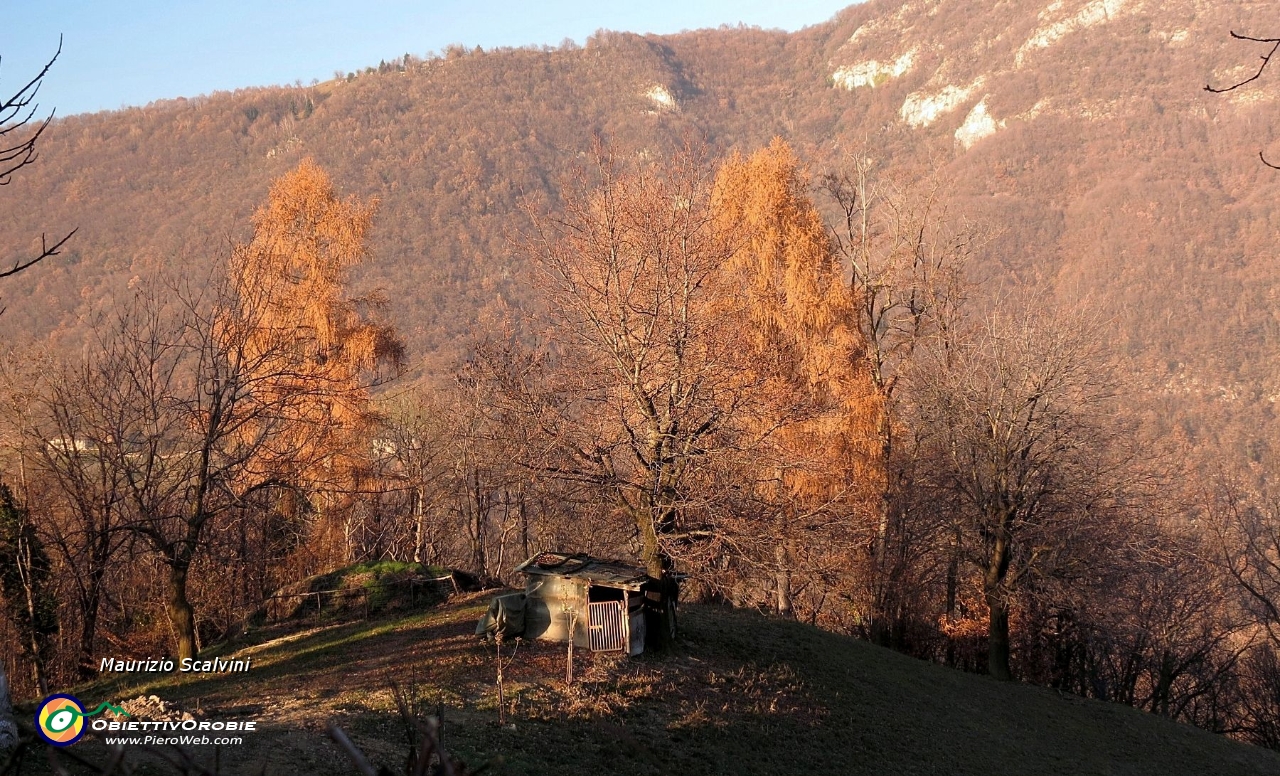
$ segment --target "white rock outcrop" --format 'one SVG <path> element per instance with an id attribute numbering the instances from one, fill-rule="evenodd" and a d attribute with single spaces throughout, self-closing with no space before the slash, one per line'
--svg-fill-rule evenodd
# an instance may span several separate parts
<path id="1" fill-rule="evenodd" d="M 832 78 L 835 85 L 851 90 L 861 87 L 874 87 L 891 78 L 897 78 L 909 72 L 914 64 L 917 49 L 913 48 L 890 62 L 881 62 L 877 60 L 870 60 L 840 67 L 833 72 Z"/>
<path id="2" fill-rule="evenodd" d="M 673 111 L 678 110 L 678 104 L 674 97 L 666 87 L 655 84 L 648 89 L 643 95 L 654 103 L 657 109 L 661 111 Z"/>
<path id="3" fill-rule="evenodd" d="M 1073 15 L 1040 26 L 1018 50 L 1015 55 L 1015 66 L 1021 68 L 1027 55 L 1039 49 L 1047 48 L 1073 32 L 1110 21 L 1122 10 L 1128 0 L 1092 0 Z M 1059 0 L 1045 9 L 1040 15 L 1041 22 L 1055 16 L 1062 9 L 1063 3 Z"/>
<path id="4" fill-rule="evenodd" d="M 941 116 L 955 109 L 968 100 L 973 93 L 982 88 L 986 78 L 980 77 L 972 83 L 964 87 L 949 85 L 934 93 L 914 92 L 907 97 L 900 110 L 900 117 L 910 126 L 919 128 L 928 126 Z"/>
<path id="5" fill-rule="evenodd" d="M 955 138 L 958 144 L 966 150 L 980 140 L 994 134 L 1007 125 L 1004 120 L 997 120 L 991 116 L 986 106 L 986 96 L 971 110 L 960 127 L 955 131 Z"/>

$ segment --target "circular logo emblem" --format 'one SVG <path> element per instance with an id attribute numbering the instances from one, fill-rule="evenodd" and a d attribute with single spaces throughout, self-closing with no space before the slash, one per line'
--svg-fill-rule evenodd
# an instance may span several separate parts
<path id="1" fill-rule="evenodd" d="M 78 699 L 73 696 L 64 694 L 55 694 L 45 699 L 36 710 L 35 721 L 37 730 L 43 739 L 53 745 L 61 747 L 68 746 L 79 740 L 85 731 L 84 710 Z"/>

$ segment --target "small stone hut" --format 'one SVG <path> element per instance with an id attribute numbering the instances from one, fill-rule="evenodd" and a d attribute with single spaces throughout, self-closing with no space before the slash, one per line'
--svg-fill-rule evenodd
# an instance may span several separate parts
<path id="1" fill-rule="evenodd" d="M 575 645 L 600 652 L 621 651 L 634 656 L 659 642 L 662 636 L 674 636 L 678 588 L 674 580 L 659 580 L 649 576 L 644 568 L 620 561 L 595 558 L 585 554 L 542 552 L 523 563 L 515 570 L 526 575 L 525 591 L 497 597 L 477 628 L 477 634 L 501 629 L 504 635 L 567 642 L 571 636 Z"/>

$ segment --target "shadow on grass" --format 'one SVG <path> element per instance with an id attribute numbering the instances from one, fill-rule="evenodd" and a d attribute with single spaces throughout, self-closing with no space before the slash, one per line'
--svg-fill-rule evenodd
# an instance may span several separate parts
<path id="1" fill-rule="evenodd" d="M 425 661 L 428 653 L 436 658 L 472 654 L 471 640 L 459 631 L 459 617 L 480 616 L 483 607 L 479 606 L 422 613 L 405 618 L 373 620 L 333 625 L 294 633 L 261 644 L 237 645 L 235 650 L 224 646 L 201 653 L 202 660 L 217 656 L 252 659 L 248 672 L 196 674 L 133 674 L 110 676 L 75 688 L 75 692 L 87 698 L 107 697 L 116 700 L 154 694 L 185 703 L 199 699 L 202 706 L 244 706 L 243 697 L 255 693 L 267 697 L 300 691 L 332 693 L 336 689 L 386 684 L 387 674 L 401 671 L 406 665 Z"/>
<path id="2" fill-rule="evenodd" d="M 496 756 L 491 773 L 569 776 L 651 774 L 875 774 L 1036 775 L 1280 774 L 1280 756 L 1135 710 L 951 670 L 804 625 L 720 607 L 689 606 L 682 620 L 685 640 L 670 652 L 633 659 L 578 657 L 579 684 L 566 689 L 561 645 L 525 644 L 506 676 L 509 726 L 498 725 L 492 649 L 476 642 L 471 630 L 485 603 L 479 599 L 413 617 L 330 627 L 247 648 L 255 660 L 249 674 L 211 678 L 174 677 L 133 685 L 121 698 L 151 691 L 188 704 L 194 699 L 225 717 L 263 718 L 263 730 L 222 762 L 255 774 L 254 762 L 268 762 L 266 773 L 351 773 L 324 738 L 324 723 L 336 718 L 374 762 L 402 773 L 405 744 L 388 685 L 412 685 L 426 704 L 445 704 L 444 745 L 475 765 Z"/>

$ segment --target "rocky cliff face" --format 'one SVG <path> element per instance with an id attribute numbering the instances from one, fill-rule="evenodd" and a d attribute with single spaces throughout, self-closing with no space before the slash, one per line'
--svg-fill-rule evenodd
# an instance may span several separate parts
<path id="1" fill-rule="evenodd" d="M 1275 144 L 1274 103 L 1280 91 L 1280 74 L 1222 96 L 1204 92 L 1205 83 L 1226 86 L 1251 76 L 1267 48 L 1231 41 L 1229 29 L 1263 36 L 1267 18 L 1260 3 L 1178 2 L 1131 0 L 978 3 L 944 2 L 872 3 L 845 12 L 827 44 L 833 88 L 866 103 L 862 123 L 902 131 L 905 145 L 928 149 L 952 177 L 961 209 L 998 230 L 981 270 L 990 287 L 1009 281 L 1045 281 L 1063 301 L 1088 304 L 1112 321 L 1117 343 L 1132 355 L 1163 400 L 1198 417 L 1185 428 L 1191 435 L 1255 436 L 1251 458 L 1267 443 L 1236 422 L 1240 412 L 1268 424 L 1280 382 L 1273 355 L 1277 341 L 1276 185 L 1280 175 L 1260 164 L 1257 153 Z"/>

